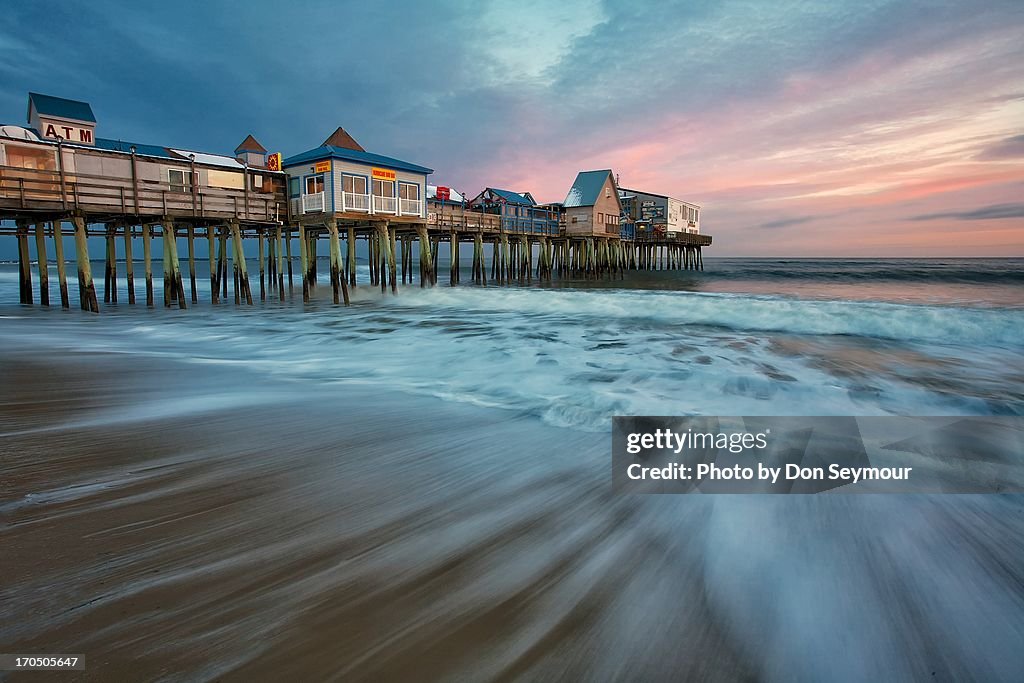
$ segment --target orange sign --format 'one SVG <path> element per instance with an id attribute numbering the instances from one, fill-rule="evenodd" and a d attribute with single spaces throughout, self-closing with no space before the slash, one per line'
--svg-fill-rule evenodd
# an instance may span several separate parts
<path id="1" fill-rule="evenodd" d="M 330 172 L 331 168 L 331 162 L 329 160 L 316 162 L 314 169 L 314 173 L 323 173 Z"/>
<path id="2" fill-rule="evenodd" d="M 377 179 L 394 181 L 396 178 L 396 172 L 388 169 L 372 168 L 372 178 Z"/>
<path id="3" fill-rule="evenodd" d="M 273 153 L 268 155 L 267 160 L 267 169 L 271 171 L 282 171 L 282 157 L 281 153 Z"/>

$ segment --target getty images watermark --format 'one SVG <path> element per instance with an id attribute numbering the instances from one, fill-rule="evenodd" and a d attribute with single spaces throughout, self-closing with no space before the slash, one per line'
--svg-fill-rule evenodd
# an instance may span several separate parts
<path id="1" fill-rule="evenodd" d="M 612 472 L 614 489 L 621 493 L 997 493 L 1024 492 L 1024 418 L 1020 417 L 880 417 L 614 417 Z"/>

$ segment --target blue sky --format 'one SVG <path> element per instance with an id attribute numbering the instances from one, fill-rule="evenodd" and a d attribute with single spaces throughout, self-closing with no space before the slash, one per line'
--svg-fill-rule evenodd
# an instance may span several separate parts
<path id="1" fill-rule="evenodd" d="M 0 36 L 0 121 L 23 123 L 28 90 L 89 101 L 97 116 L 100 136 L 225 153 L 251 132 L 270 150 L 293 154 L 316 146 L 340 124 L 367 149 L 436 168 L 435 181 L 474 194 L 486 185 L 529 191 L 542 200 L 561 200 L 579 169 L 613 168 L 625 185 L 669 194 L 703 205 L 703 230 L 715 235 L 717 255 L 1024 255 L 1024 2 L 599 2 L 299 2 L 51 3 L 6 1 Z"/>

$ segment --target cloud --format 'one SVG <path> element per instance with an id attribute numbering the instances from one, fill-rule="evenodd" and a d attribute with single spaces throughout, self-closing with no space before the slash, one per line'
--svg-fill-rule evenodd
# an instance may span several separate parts
<path id="1" fill-rule="evenodd" d="M 924 221 L 950 219 L 963 221 L 992 220 L 1015 218 L 1024 218 L 1024 203 L 1007 203 L 1003 204 L 991 205 L 971 210 L 936 213 L 913 216 L 908 220 L 919 221 Z"/>
<path id="2" fill-rule="evenodd" d="M 764 223 L 762 223 L 759 227 L 763 229 L 775 229 L 793 226 L 803 224 L 811 221 L 815 219 L 815 216 L 800 216 L 798 217 L 784 218 Z"/>
<path id="3" fill-rule="evenodd" d="M 990 146 L 981 152 L 978 158 L 985 159 L 1008 159 L 1024 157 L 1024 134 L 1007 138 L 997 143 Z"/>

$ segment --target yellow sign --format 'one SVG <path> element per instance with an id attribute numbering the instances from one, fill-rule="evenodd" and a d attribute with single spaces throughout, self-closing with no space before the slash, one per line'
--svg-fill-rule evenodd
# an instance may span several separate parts
<path id="1" fill-rule="evenodd" d="M 267 169 L 273 171 L 282 171 L 282 157 L 281 153 L 270 153 L 267 158 Z"/>
<path id="2" fill-rule="evenodd" d="M 394 181 L 396 178 L 396 172 L 388 169 L 372 168 L 372 178 L 377 179 Z"/>
<path id="3" fill-rule="evenodd" d="M 331 168 L 331 163 L 328 159 L 327 161 L 322 161 L 316 162 L 314 169 L 314 173 L 323 173 L 330 172 Z"/>

